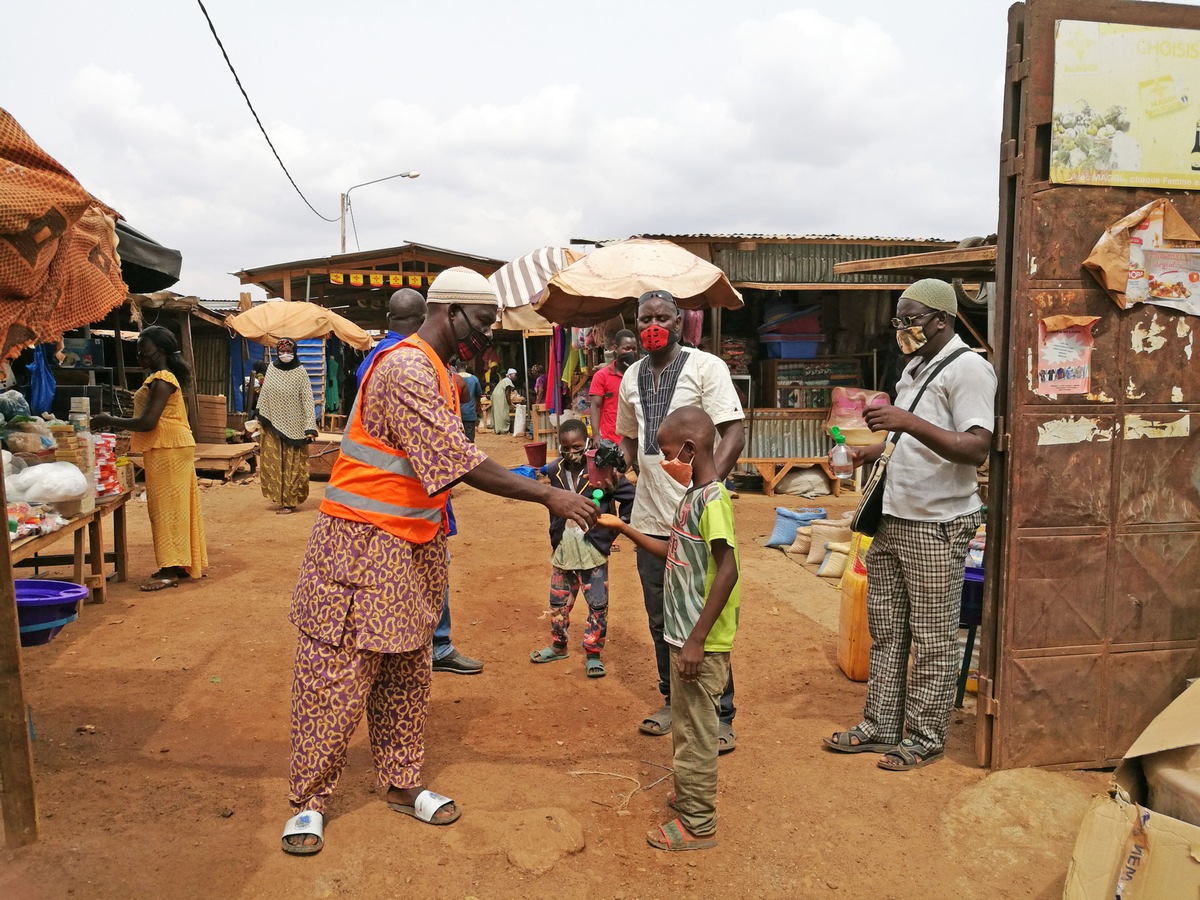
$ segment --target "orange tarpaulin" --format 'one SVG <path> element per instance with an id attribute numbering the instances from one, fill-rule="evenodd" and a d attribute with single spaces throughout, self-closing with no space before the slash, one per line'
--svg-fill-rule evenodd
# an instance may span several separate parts
<path id="1" fill-rule="evenodd" d="M 0 357 L 13 359 L 25 345 L 58 340 L 65 331 L 101 320 L 124 300 L 127 290 L 121 275 L 114 221 L 118 213 L 93 198 L 66 169 L 41 149 L 6 110 L 0 109 Z"/>
<path id="2" fill-rule="evenodd" d="M 281 338 L 297 340 L 334 334 L 345 343 L 359 350 L 368 350 L 372 343 L 367 332 L 345 317 L 312 303 L 296 301 L 275 301 L 262 304 L 227 320 L 229 327 L 242 336 L 271 346 Z"/>

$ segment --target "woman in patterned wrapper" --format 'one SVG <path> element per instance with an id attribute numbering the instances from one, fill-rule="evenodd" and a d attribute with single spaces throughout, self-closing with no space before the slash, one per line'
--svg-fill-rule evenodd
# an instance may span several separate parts
<path id="1" fill-rule="evenodd" d="M 284 337 L 276 346 L 276 360 L 267 368 L 255 412 L 261 427 L 261 489 L 264 497 L 278 506 L 277 514 L 289 514 L 307 499 L 309 491 L 308 443 L 318 435 L 315 417 L 315 400 L 308 372 L 297 359 L 295 342 Z"/>
<path id="2" fill-rule="evenodd" d="M 191 374 L 172 332 L 158 325 L 144 328 L 137 342 L 138 365 L 148 374 L 141 388 L 133 395 L 134 418 L 124 418 L 101 414 L 92 418 L 93 429 L 119 429 L 133 431 L 130 451 L 142 454 L 148 511 L 158 569 L 140 589 L 147 592 L 176 586 L 181 579 L 198 579 L 208 562 L 195 467 L 195 441 L 190 429 L 183 392 L 191 382 Z"/>

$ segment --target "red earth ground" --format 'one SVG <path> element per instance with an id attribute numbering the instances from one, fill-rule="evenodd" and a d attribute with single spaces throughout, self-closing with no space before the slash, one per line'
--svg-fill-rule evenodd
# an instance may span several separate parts
<path id="1" fill-rule="evenodd" d="M 24 849 L 0 852 L 0 898 L 137 898 L 475 897 L 639 898 L 694 897 L 1058 898 L 1083 809 L 1107 777 L 1098 773 L 986 772 L 974 764 L 972 711 L 955 713 L 946 760 L 910 774 L 882 773 L 871 755 L 839 756 L 820 749 L 821 737 L 858 721 L 865 686 L 846 680 L 835 663 L 838 594 L 831 584 L 765 543 L 777 505 L 808 506 L 815 501 L 744 494 L 735 503 L 743 567 L 743 608 L 735 652 L 739 749 L 720 760 L 719 847 L 702 853 L 666 854 L 647 847 L 644 833 L 670 817 L 666 805 L 671 739 L 643 736 L 635 725 L 658 705 L 651 648 L 630 544 L 612 556 L 607 678 L 588 680 L 577 648 L 566 662 L 532 666 L 527 653 L 547 643 L 548 546 L 545 509 L 460 488 L 454 496 L 461 534 L 452 541 L 453 641 L 487 664 L 479 677 L 438 674 L 427 732 L 426 784 L 457 799 L 465 813 L 457 824 L 439 829 L 389 811 L 375 786 L 364 728 L 356 735 L 344 776 L 330 807 L 323 853 L 299 859 L 280 852 L 280 832 L 286 817 L 289 693 L 294 631 L 285 619 L 290 593 L 323 484 L 295 516 L 275 516 L 251 479 L 201 487 L 212 569 L 203 582 L 147 595 L 136 586 L 154 568 L 144 505 L 131 503 L 132 580 L 111 586 L 108 604 L 90 607 L 51 644 L 22 651 L 26 696 L 32 711 L 41 841 Z M 507 466 L 524 463 L 518 439 L 481 433 L 480 445 Z"/>

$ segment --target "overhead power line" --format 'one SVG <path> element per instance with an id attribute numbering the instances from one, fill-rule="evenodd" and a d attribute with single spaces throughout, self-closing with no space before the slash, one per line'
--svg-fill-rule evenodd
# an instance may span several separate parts
<path id="1" fill-rule="evenodd" d="M 320 218 L 328 222 L 337 222 L 340 218 L 334 217 L 327 217 L 320 213 L 308 200 L 298 186 L 281 158 L 258 115 L 228 55 L 202 0 L 196 0 L 207 22 L 209 28 L 253 116 L 269 147 L 292 186 L 309 209 Z"/>

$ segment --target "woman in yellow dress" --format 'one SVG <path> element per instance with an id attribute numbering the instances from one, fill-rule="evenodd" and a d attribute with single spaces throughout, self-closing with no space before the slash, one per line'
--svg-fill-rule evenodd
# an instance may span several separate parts
<path id="1" fill-rule="evenodd" d="M 195 468 L 195 441 L 189 426 L 183 392 L 191 382 L 191 372 L 183 358 L 174 334 L 162 326 L 151 326 L 143 330 L 137 342 L 138 365 L 149 375 L 134 396 L 134 418 L 124 418 L 101 414 L 92 418 L 94 428 L 131 430 L 131 452 L 142 453 L 149 518 L 158 569 L 140 589 L 147 592 L 176 586 L 180 580 L 199 578 L 208 562 Z"/>

